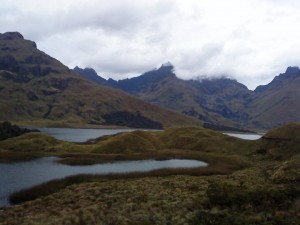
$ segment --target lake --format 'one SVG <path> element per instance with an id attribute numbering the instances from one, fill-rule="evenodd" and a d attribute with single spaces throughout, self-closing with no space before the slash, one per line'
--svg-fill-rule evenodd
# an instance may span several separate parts
<path id="1" fill-rule="evenodd" d="M 124 161 L 120 162 L 106 163 L 83 166 L 73 166 L 56 163 L 57 157 L 44 157 L 37 159 L 23 162 L 5 163 L 0 163 L 0 206 L 9 206 L 8 196 L 13 193 L 13 192 L 55 179 L 63 178 L 67 176 L 82 174 L 102 174 L 117 173 L 140 172 L 148 172 L 156 169 L 169 168 L 183 168 L 202 167 L 207 166 L 207 163 L 201 161 L 195 160 L 173 159 L 160 161 L 154 160 Z"/>
<path id="2" fill-rule="evenodd" d="M 138 129 L 91 129 L 69 128 L 36 128 L 38 129 L 42 132 L 50 135 L 56 138 L 56 139 L 73 142 L 84 142 L 90 139 L 92 139 L 100 137 L 106 135 L 111 135 L 122 132 L 130 132 Z M 224 134 L 225 134 L 243 139 L 250 140 L 256 140 L 262 137 L 263 136 L 259 134 L 247 133 L 238 133 L 224 132 Z"/>
<path id="3" fill-rule="evenodd" d="M 84 142 L 90 139 L 92 139 L 100 137 L 106 135 L 111 135 L 122 132 L 130 132 L 135 130 L 137 129 L 90 129 L 70 128 L 35 128 L 42 132 L 50 135 L 57 139 L 66 141 L 75 142 Z"/>
<path id="4" fill-rule="evenodd" d="M 256 140 L 261 138 L 262 136 L 261 134 L 251 133 L 236 133 L 224 132 L 224 134 L 226 134 L 230 136 L 236 137 L 241 139 L 250 140 Z"/>

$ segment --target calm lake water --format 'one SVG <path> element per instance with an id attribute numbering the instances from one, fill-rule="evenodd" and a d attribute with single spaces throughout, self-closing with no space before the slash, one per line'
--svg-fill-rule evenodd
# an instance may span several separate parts
<path id="1" fill-rule="evenodd" d="M 202 167 L 207 166 L 207 163 L 196 160 L 190 160 L 174 159 L 161 161 L 151 160 L 128 161 L 122 162 L 107 163 L 84 166 L 72 166 L 56 163 L 57 157 L 45 157 L 34 160 L 22 162 L 8 163 L 0 163 L 0 206 L 5 206 L 9 205 L 8 197 L 12 193 L 22 189 L 31 187 L 35 185 L 55 179 L 62 178 L 72 175 L 81 174 L 101 174 L 116 173 L 139 172 L 144 172 L 164 168 L 181 168 Z"/>
<path id="2" fill-rule="evenodd" d="M 90 139 L 92 139 L 100 137 L 106 135 L 111 135 L 122 132 L 130 132 L 135 130 L 137 129 L 90 129 L 68 128 L 36 128 L 38 129 L 42 132 L 50 135 L 60 140 L 75 142 L 84 142 Z M 224 134 L 225 134 L 243 139 L 251 140 L 255 140 L 260 138 L 262 135 L 258 134 L 242 133 L 236 133 L 224 132 Z"/>
<path id="3" fill-rule="evenodd" d="M 256 140 L 262 137 L 262 135 L 261 134 L 257 134 L 243 133 L 232 133 L 224 132 L 224 134 L 228 134 L 227 135 L 243 139 L 248 140 Z"/>
<path id="4" fill-rule="evenodd" d="M 60 140 L 75 142 L 84 142 L 90 139 L 92 139 L 100 137 L 106 135 L 111 135 L 122 132 L 130 132 L 135 130 L 137 129 L 90 129 L 70 128 L 36 128 L 39 130 L 44 133 L 46 133 Z"/>

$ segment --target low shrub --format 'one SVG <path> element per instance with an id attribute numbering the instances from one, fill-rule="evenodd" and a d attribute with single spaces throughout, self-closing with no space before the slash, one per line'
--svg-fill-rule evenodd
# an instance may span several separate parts
<path id="1" fill-rule="evenodd" d="M 271 186 L 267 186 L 258 188 L 238 186 L 227 184 L 213 183 L 209 185 L 207 192 L 207 199 L 202 208 L 192 222 L 192 224 L 218 225 L 227 224 L 235 225 L 256 224 L 263 224 L 267 225 L 278 224 L 299 224 L 300 220 L 300 217 L 297 211 L 292 208 L 295 203 L 300 200 L 300 187 L 297 185 L 289 185 L 281 187 Z"/>

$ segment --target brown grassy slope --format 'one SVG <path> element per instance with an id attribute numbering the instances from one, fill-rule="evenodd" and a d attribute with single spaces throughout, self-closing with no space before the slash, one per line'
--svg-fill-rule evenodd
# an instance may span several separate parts
<path id="1" fill-rule="evenodd" d="M 295 123 L 293 124 L 288 124 L 284 126 L 277 128 L 273 129 L 266 133 L 260 141 L 259 146 L 258 152 L 267 156 L 280 160 L 285 160 L 300 153 L 300 123 Z"/>
<path id="2" fill-rule="evenodd" d="M 290 183 L 299 182 L 300 180 L 300 124 L 298 123 L 294 123 L 292 124 L 288 124 L 284 126 L 277 128 L 271 130 L 263 136 L 263 137 L 259 142 L 258 147 L 256 152 L 261 155 L 262 155 L 267 159 L 275 160 L 281 163 L 277 166 L 272 178 L 276 182 L 285 182 Z"/>
<path id="3" fill-rule="evenodd" d="M 24 39 L 17 33 L 6 33 L 0 35 L 0 92 L 1 96 L 0 103 L 0 120 L 24 121 L 47 120 L 84 124 L 89 123 L 104 124 L 103 115 L 116 112 L 129 112 L 135 115 L 138 114 L 151 120 L 160 123 L 164 126 L 201 124 L 201 122 L 176 113 L 144 102 L 121 91 L 93 84 L 70 70 L 65 66 L 55 59 L 38 50 L 33 42 Z"/>

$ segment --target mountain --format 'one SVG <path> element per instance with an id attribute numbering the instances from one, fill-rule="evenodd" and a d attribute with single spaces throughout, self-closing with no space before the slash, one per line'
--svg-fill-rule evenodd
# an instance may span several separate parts
<path id="1" fill-rule="evenodd" d="M 161 67 L 145 73 L 137 77 L 117 81 L 110 79 L 106 81 L 105 85 L 118 88 L 128 93 L 136 96 L 145 101 L 183 113 L 183 114 L 195 117 L 200 120 L 213 124 L 220 124 L 230 126 L 240 127 L 241 122 L 245 122 L 249 116 L 247 113 L 241 110 L 244 106 L 252 97 L 253 93 L 245 86 L 232 79 L 224 78 L 213 79 L 193 80 L 183 80 L 176 77 L 173 65 L 169 63 L 161 65 Z"/>
<path id="2" fill-rule="evenodd" d="M 78 67 L 77 65 L 73 70 L 75 72 L 82 75 L 83 76 L 87 79 L 94 82 L 94 83 L 107 85 L 107 83 L 106 79 L 103 78 L 97 74 L 95 70 L 91 68 L 87 68 L 83 69 Z"/>
<path id="3" fill-rule="evenodd" d="M 300 93 L 300 71 L 299 67 L 288 67 L 285 73 L 280 74 L 273 79 L 270 83 L 266 85 L 258 86 L 255 90 L 257 97 L 250 102 L 248 106 L 248 110 L 251 115 L 250 122 L 253 126 L 276 127 L 286 123 L 293 122 L 300 122 L 300 103 L 299 99 Z"/>
<path id="4" fill-rule="evenodd" d="M 210 79 L 184 80 L 177 78 L 174 72 L 174 67 L 169 63 L 163 65 L 159 68 L 145 73 L 137 77 L 117 81 L 110 79 L 102 83 L 105 85 L 114 87 L 136 96 L 145 101 L 180 112 L 211 124 L 216 125 L 230 126 L 242 128 L 257 128 L 268 129 L 289 122 L 295 122 L 300 121 L 300 102 L 297 98 L 300 94 L 300 88 L 299 79 L 300 71 L 298 67 L 289 67 L 286 72 L 276 77 L 270 84 L 257 87 L 255 91 L 251 91 L 244 85 L 235 80 L 224 77 Z"/>
<path id="5" fill-rule="evenodd" d="M 34 42 L 24 39 L 20 33 L 16 32 L 8 32 L 0 35 L 0 93 L 1 97 L 0 102 L 0 120 L 10 120 L 16 122 L 47 122 L 52 123 L 59 122 L 64 125 L 73 124 L 82 124 L 119 125 L 132 127 L 155 128 L 161 128 L 164 126 L 202 124 L 199 121 L 145 102 L 137 98 L 118 90 L 93 83 L 74 72 L 57 60 L 39 50 Z"/>

